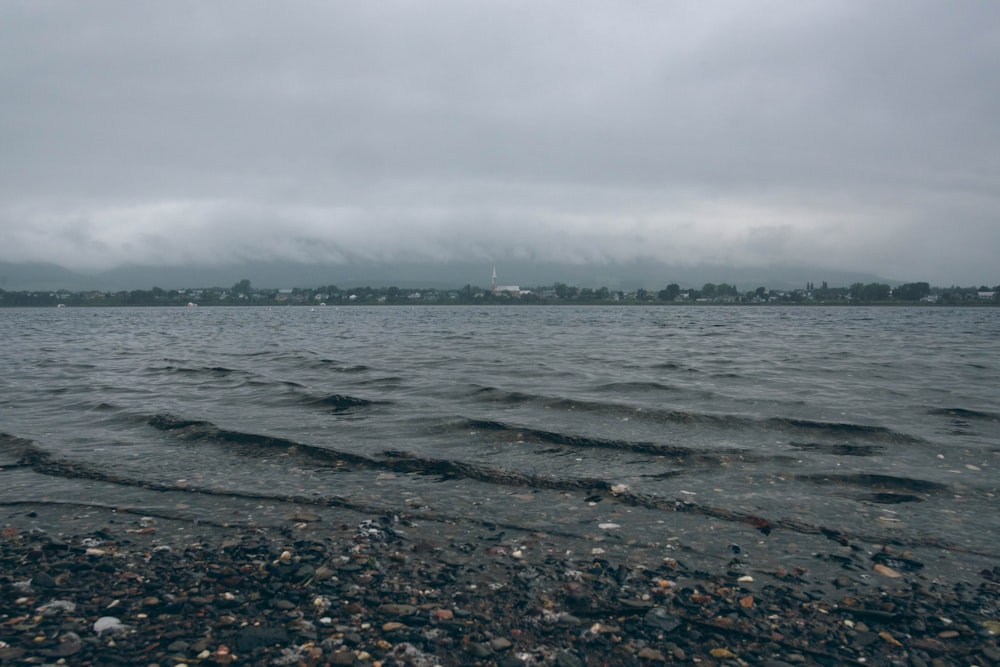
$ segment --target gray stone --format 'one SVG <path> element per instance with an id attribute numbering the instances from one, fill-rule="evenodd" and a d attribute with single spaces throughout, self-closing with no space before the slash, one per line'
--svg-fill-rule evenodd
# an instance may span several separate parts
<path id="1" fill-rule="evenodd" d="M 493 652 L 489 645 L 477 642 L 471 642 L 465 646 L 465 652 L 472 656 L 472 657 L 481 659 L 489 657 Z"/>
<path id="2" fill-rule="evenodd" d="M 392 603 L 383 605 L 378 608 L 379 613 L 389 616 L 408 616 L 416 613 L 418 609 L 414 606 L 405 604 L 393 604 Z"/>
<path id="3" fill-rule="evenodd" d="M 581 660 L 570 652 L 561 650 L 555 654 L 555 664 L 559 667 L 583 667 L 583 664 Z"/>
<path id="4" fill-rule="evenodd" d="M 661 607 L 656 607 L 648 611 L 643 618 L 643 624 L 648 628 L 665 632 L 670 632 L 679 627 L 682 623 L 681 619 L 671 614 L 665 609 Z"/>
<path id="5" fill-rule="evenodd" d="M 56 581 L 47 572 L 38 572 L 33 577 L 31 581 L 32 586 L 39 588 L 55 588 L 57 585 Z"/>
<path id="6" fill-rule="evenodd" d="M 492 638 L 489 642 L 491 648 L 495 651 L 503 651 L 511 648 L 512 645 L 510 641 L 505 638 Z"/>

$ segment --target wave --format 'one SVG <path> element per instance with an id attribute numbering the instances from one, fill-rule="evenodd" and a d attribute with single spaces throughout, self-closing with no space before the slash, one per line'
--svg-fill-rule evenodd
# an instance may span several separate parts
<path id="1" fill-rule="evenodd" d="M 503 390 L 493 387 L 481 387 L 474 389 L 472 396 L 476 399 L 487 402 L 495 403 L 516 404 L 539 402 L 544 403 L 548 398 L 541 395 L 518 392 L 514 392 Z"/>
<path id="2" fill-rule="evenodd" d="M 306 386 L 301 383 L 295 381 L 285 380 L 263 380 L 257 379 L 246 382 L 246 384 L 252 386 L 269 387 L 277 385 L 278 386 L 285 386 L 297 388 L 303 388 Z"/>
<path id="3" fill-rule="evenodd" d="M 649 381 L 635 381 L 631 382 L 618 382 L 608 383 L 596 386 L 595 389 L 603 391 L 616 392 L 627 392 L 631 391 L 648 392 L 669 392 L 678 391 L 677 387 L 672 386 L 657 382 Z"/>
<path id="4" fill-rule="evenodd" d="M 205 441 L 228 446 L 241 448 L 244 453 L 264 455 L 276 449 L 286 453 L 303 453 L 316 460 L 327 461 L 342 459 L 351 455 L 339 455 L 335 452 L 320 447 L 303 444 L 290 439 L 232 430 L 223 429 L 208 421 L 183 418 L 168 414 L 158 414 L 148 418 L 147 423 L 154 428 L 171 433 L 176 436 L 189 441 Z"/>
<path id="5" fill-rule="evenodd" d="M 731 449 L 707 451 L 686 447 L 639 441 L 632 441 L 598 438 L 542 430 L 512 425 L 492 420 L 467 419 L 451 425 L 458 430 L 474 430 L 491 432 L 499 435 L 503 439 L 568 446 L 578 448 L 587 448 L 608 449 L 669 457 L 684 462 L 723 464 L 735 458 L 747 461 L 757 460 L 756 456 L 744 449 Z"/>
<path id="6" fill-rule="evenodd" d="M 610 401 L 581 400 L 502 390 L 495 387 L 478 387 L 472 394 L 475 399 L 485 402 L 514 405 L 536 404 L 540 407 L 567 411 L 626 416 L 631 419 L 657 423 L 695 424 L 727 429 L 744 430 L 748 429 L 794 431 L 816 435 L 828 435 L 840 438 L 846 436 L 880 442 L 907 443 L 922 443 L 923 439 L 885 427 L 845 422 L 831 422 L 785 417 L 768 417 L 762 418 L 739 415 L 644 407 Z M 637 383 L 622 383 L 618 386 L 670 391 L 675 390 L 668 385 L 641 382 Z M 613 384 L 602 387 L 617 386 Z"/>
<path id="7" fill-rule="evenodd" d="M 945 491 L 949 488 L 946 485 L 933 481 L 904 477 L 866 473 L 846 473 L 844 474 L 824 474 L 796 475 L 794 479 L 806 481 L 821 485 L 830 484 L 865 488 L 875 491 L 908 491 L 928 494 Z"/>
<path id="8" fill-rule="evenodd" d="M 320 362 L 324 368 L 331 368 L 331 365 L 338 364 L 332 369 L 340 373 L 355 374 L 367 372 L 373 370 L 372 367 L 361 364 L 345 364 L 327 359 L 322 359 Z"/>
<path id="9" fill-rule="evenodd" d="M 864 501 L 882 504 L 896 504 L 912 502 L 923 502 L 924 499 L 911 494 L 907 494 L 888 492 L 877 492 L 860 496 L 855 499 Z"/>
<path id="10" fill-rule="evenodd" d="M 331 413 L 337 413 L 349 411 L 360 408 L 364 408 L 377 405 L 379 402 L 347 395 L 339 394 L 331 394 L 320 398 L 313 398 L 305 401 L 309 405 L 316 406 L 322 408 Z"/>
<path id="11" fill-rule="evenodd" d="M 790 442 L 790 446 L 796 449 L 823 454 L 838 456 L 857 456 L 861 457 L 874 456 L 882 453 L 884 448 L 877 445 L 846 444 L 836 443 L 835 444 L 810 442 L 806 443 Z"/>
<path id="12" fill-rule="evenodd" d="M 965 419 L 974 419 L 992 421 L 996 421 L 1000 420 L 1000 413 L 960 408 L 936 408 L 929 410 L 929 414 L 934 415 L 957 417 Z"/>
<path id="13" fill-rule="evenodd" d="M 404 382 L 404 378 L 400 376 L 385 376 L 383 377 L 378 377 L 366 380 L 357 381 L 353 381 L 352 384 L 359 386 L 384 387 L 396 387 L 402 385 Z"/>
<path id="14" fill-rule="evenodd" d="M 337 359 L 325 357 L 316 352 L 308 350 L 288 351 L 278 351 L 266 350 L 246 354 L 245 357 L 265 357 L 270 361 L 288 363 L 303 368 L 316 370 L 320 369 L 346 373 L 362 373 L 373 370 L 370 366 L 347 362 Z"/>
<path id="15" fill-rule="evenodd" d="M 894 442 L 917 443 L 924 441 L 920 438 L 906 434 L 884 427 L 842 422 L 829 422 L 780 417 L 770 417 L 762 422 L 767 426 L 784 430 L 792 429 L 813 432 L 822 432 L 833 435 L 841 436 L 846 435 L 874 440 Z"/>
<path id="16" fill-rule="evenodd" d="M 7 470 L 21 467 L 25 467 L 29 465 L 26 458 L 29 454 L 37 449 L 31 441 L 9 434 L 0 432 L 0 470 Z"/>
<path id="17" fill-rule="evenodd" d="M 221 377 L 228 376 L 235 373 L 246 374 L 246 372 L 236 369 L 220 366 L 189 367 L 168 363 L 168 365 L 161 367 L 153 367 L 148 369 L 157 372 L 164 372 L 183 375 L 209 375 L 217 377 Z"/>
<path id="18" fill-rule="evenodd" d="M 733 418 L 723 415 L 641 407 L 636 405 L 611 401 L 582 400 L 503 390 L 493 387 L 478 387 L 472 393 L 473 398 L 483 402 L 514 405 L 535 404 L 543 408 L 567 411 L 628 417 L 647 421 L 684 423 L 723 424 L 728 420 Z M 735 426 L 742 427 L 747 423 L 743 421 Z"/>
<path id="19" fill-rule="evenodd" d="M 584 493 L 589 501 L 604 500 L 625 505 L 667 511 L 699 514 L 723 521 L 747 525 L 766 535 L 776 530 L 823 535 L 842 544 L 859 539 L 874 543 L 912 546 L 917 545 L 975 553 L 962 545 L 955 545 L 933 537 L 869 535 L 858 532 L 831 529 L 824 526 L 787 518 L 770 518 L 738 510 L 696 503 L 686 498 L 670 498 L 636 493 L 602 479 L 557 479 L 458 462 L 423 458 L 409 453 L 392 450 L 385 451 L 380 459 L 333 451 L 280 438 L 220 429 L 207 421 L 182 418 L 166 414 L 159 414 L 149 418 L 149 424 L 185 439 L 209 441 L 213 444 L 262 447 L 336 464 L 349 460 L 355 464 L 402 473 L 435 474 L 444 480 L 462 478 L 494 484 Z M 173 491 L 211 496 L 286 502 L 301 506 L 340 507 L 368 512 L 392 512 L 395 508 L 364 505 L 343 497 L 259 492 L 194 486 L 187 482 L 167 483 L 129 477 L 80 462 L 61 460 L 27 440 L 0 433 L 0 450 L 19 454 L 19 464 L 30 467 L 35 473 L 66 478 L 87 479 L 153 491 Z M 830 475 L 823 479 L 857 485 L 868 484 L 938 490 L 946 487 L 931 482 L 877 475 Z M 914 502 L 920 498 L 882 493 L 861 499 L 876 502 Z M 487 521 L 448 513 L 430 513 L 422 515 L 427 520 Z M 557 530 L 548 530 L 552 534 L 570 534 Z"/>
<path id="20" fill-rule="evenodd" d="M 694 373 L 700 373 L 697 369 L 672 362 L 661 362 L 650 366 L 651 368 L 659 370 L 665 370 L 680 371 Z"/>
<path id="21" fill-rule="evenodd" d="M 584 478 L 560 479 L 515 472 L 500 468 L 490 468 L 458 461 L 426 458 L 397 450 L 387 450 L 378 458 L 311 445 L 279 437 L 222 429 L 207 421 L 185 419 L 166 414 L 158 414 L 149 419 L 149 425 L 190 441 L 205 441 L 219 445 L 239 448 L 243 454 L 272 455 L 275 451 L 305 459 L 314 465 L 339 468 L 351 465 L 400 473 L 412 473 L 438 475 L 444 478 L 463 478 L 509 486 L 568 490 L 577 489 L 610 489 L 611 484 L 604 480 Z"/>

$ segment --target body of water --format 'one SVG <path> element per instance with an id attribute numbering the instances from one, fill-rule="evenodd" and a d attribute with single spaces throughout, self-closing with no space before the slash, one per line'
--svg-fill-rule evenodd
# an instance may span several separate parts
<path id="1" fill-rule="evenodd" d="M 1000 308 L 661 307 L 288 307 L 284 308 L 90 309 L 0 309 L 0 506 L 8 517 L 35 507 L 62 507 L 66 530 L 94 508 L 117 508 L 179 524 L 258 526 L 365 515 L 406 530 L 433 531 L 448 540 L 483 539 L 484 531 L 521 535 L 524 543 L 552 538 L 579 552 L 655 559 L 682 554 L 724 561 L 739 553 L 744 565 L 771 570 L 836 563 L 838 548 L 870 553 L 883 547 L 938 569 L 941 576 L 970 577 L 1000 553 L 1000 513 L 996 512 L 1000 456 Z"/>

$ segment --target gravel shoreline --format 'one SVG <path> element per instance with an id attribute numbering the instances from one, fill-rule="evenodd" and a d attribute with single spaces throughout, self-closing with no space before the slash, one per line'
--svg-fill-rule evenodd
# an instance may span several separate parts
<path id="1" fill-rule="evenodd" d="M 868 564 L 876 583 L 860 587 L 844 576 L 819 589 L 796 572 L 751 575 L 728 568 L 706 572 L 669 557 L 644 566 L 565 551 L 543 534 L 508 537 L 501 530 L 470 542 L 450 540 L 431 529 L 408 526 L 389 516 L 322 524 L 315 515 L 288 516 L 288 525 L 263 528 L 214 528 L 202 534 L 168 535 L 152 517 L 119 520 L 71 534 L 38 530 L 8 516 L 0 538 L 0 664 L 135 665 L 411 665 L 416 667 L 553 665 L 562 666 L 693 664 L 704 665 L 990 665 L 1000 663 L 1000 567 L 980 572 L 976 580 L 943 583 L 921 574 L 903 554 L 887 553 Z"/>

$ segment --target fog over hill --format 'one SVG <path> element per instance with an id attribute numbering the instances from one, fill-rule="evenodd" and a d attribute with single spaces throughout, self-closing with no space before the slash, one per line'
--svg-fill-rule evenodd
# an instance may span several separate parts
<path id="1" fill-rule="evenodd" d="M 455 290 L 465 285 L 489 287 L 494 265 L 471 262 L 454 262 L 439 264 L 405 263 L 308 264 L 281 262 L 258 262 L 209 266 L 203 265 L 167 267 L 129 266 L 93 273 L 74 272 L 54 264 L 0 262 L 0 290 L 129 290 L 153 288 L 176 289 L 199 287 L 228 287 L 243 279 L 249 279 L 254 286 L 265 288 L 336 286 L 344 287 L 369 286 L 429 287 Z M 651 260 L 588 265 L 505 262 L 496 265 L 499 282 L 527 287 L 547 286 L 560 282 L 581 287 L 607 287 L 612 290 L 661 289 L 669 283 L 698 288 L 708 282 L 733 284 L 745 291 L 764 285 L 770 289 L 792 289 L 804 287 L 807 282 L 819 283 L 826 281 L 832 286 L 847 286 L 855 282 L 880 282 L 896 284 L 900 281 L 869 274 L 805 267 L 741 268 L 721 265 L 673 266 Z M 921 280 L 915 276 L 907 280 Z"/>
<path id="2" fill-rule="evenodd" d="M 0 262 L 40 264 L 3 268 L 1 287 L 133 289 L 154 286 L 228 286 L 245 277 L 256 285 L 375 284 L 462 286 L 489 284 L 493 263 L 503 284 L 629 287 L 729 282 L 746 289 L 892 279 L 941 285 L 996 284 L 1000 246 L 1000 83 L 995 64 L 1000 61 L 1000 2 L 780 0 L 608 3 L 573 0 L 509 0 L 497 3 L 395 0 L 353 3 L 303 0 L 280 7 L 234 0 L 121 3 L 93 2 L 0 2 Z"/>

